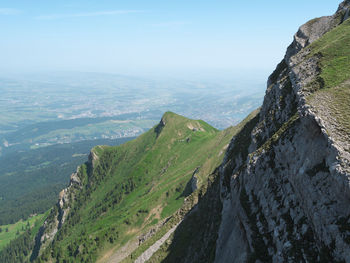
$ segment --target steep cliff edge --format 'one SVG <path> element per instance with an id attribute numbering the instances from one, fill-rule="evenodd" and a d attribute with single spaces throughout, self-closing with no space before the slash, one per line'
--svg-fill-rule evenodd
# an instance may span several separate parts
<path id="1" fill-rule="evenodd" d="M 350 54 L 350 23 L 347 19 L 349 15 L 350 1 L 343 1 L 335 15 L 316 19 L 307 23 L 300 28 L 287 52 L 285 57 L 268 80 L 268 87 L 259 118 L 254 126 L 241 130 L 247 134 L 238 134 L 232 141 L 220 170 L 221 177 L 222 219 L 217 241 L 215 262 L 254 262 L 258 260 L 262 262 L 350 262 L 350 189 L 349 184 L 350 174 L 349 137 L 350 131 L 348 122 L 350 114 L 349 106 Z M 240 137 L 248 138 L 243 146 Z"/>
<path id="2" fill-rule="evenodd" d="M 61 228 L 65 222 L 71 206 L 74 201 L 75 196 L 82 189 L 81 178 L 84 174 L 84 172 L 79 170 L 82 168 L 78 166 L 77 172 L 73 173 L 70 178 L 70 182 L 67 188 L 63 189 L 59 194 L 59 198 L 57 204 L 52 208 L 48 217 L 44 222 L 39 231 L 36 237 L 35 243 L 35 247 L 32 253 L 32 259 L 37 258 L 41 253 L 46 248 L 50 245 L 57 233 Z M 94 158 L 94 154 L 92 150 L 89 156 L 89 163 L 92 165 Z"/>

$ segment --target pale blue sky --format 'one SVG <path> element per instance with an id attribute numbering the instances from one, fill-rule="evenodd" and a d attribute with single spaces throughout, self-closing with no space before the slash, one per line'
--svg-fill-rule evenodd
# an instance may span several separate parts
<path id="1" fill-rule="evenodd" d="M 33 1 L 4 0 L 0 1 L 0 71 L 34 71 L 49 70 L 109 72 L 127 74 L 167 73 L 176 75 L 185 72 L 234 72 L 239 70 L 255 72 L 270 72 L 281 59 L 297 28 L 309 19 L 320 16 L 333 14 L 341 1 L 335 0 L 298 0 L 290 1 L 254 0 L 248 1 L 200 0 L 122 0 L 63 0 L 57 1 L 37 0 Z"/>

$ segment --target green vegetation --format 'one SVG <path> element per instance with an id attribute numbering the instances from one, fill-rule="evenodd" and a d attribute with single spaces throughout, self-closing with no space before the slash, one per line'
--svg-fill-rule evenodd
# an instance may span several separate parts
<path id="1" fill-rule="evenodd" d="M 44 214 L 40 214 L 40 215 L 33 216 L 24 221 L 22 220 L 21 220 L 14 224 L 5 225 L 1 225 L 0 228 L 0 252 L 7 244 L 8 246 L 9 242 L 25 232 L 27 230 L 33 228 L 36 222 L 38 221 L 42 222 L 43 217 L 44 219 Z"/>
<path id="2" fill-rule="evenodd" d="M 330 96 L 335 108 L 333 112 L 339 116 L 346 117 L 343 115 L 349 115 L 349 99 L 350 95 L 349 91 L 350 69 L 350 20 L 346 20 L 346 21 L 334 29 L 327 33 L 321 38 L 313 43 L 310 47 L 311 51 L 310 56 L 315 56 L 319 57 L 319 67 L 321 72 L 315 81 L 321 84 L 320 85 L 321 89 L 317 90 L 324 96 Z M 348 119 L 346 119 L 341 123 L 346 124 Z"/>
<path id="3" fill-rule="evenodd" d="M 15 239 L 10 242 L 8 246 L 4 248 L 4 250 L 0 252 L 0 262 L 13 263 L 22 262 L 20 263 L 28 262 L 31 254 L 31 252 L 34 246 L 34 241 L 32 237 L 31 236 L 32 231 L 29 229 Z"/>
<path id="4" fill-rule="evenodd" d="M 346 21 L 334 29 L 327 33 L 321 38 L 310 46 L 311 50 L 310 56 L 317 56 L 319 60 L 320 75 L 316 77 L 313 85 L 318 86 L 317 91 L 308 98 L 309 103 L 317 109 L 319 115 L 332 124 L 337 129 L 330 129 L 331 135 L 344 140 L 350 140 L 350 95 L 350 19 Z"/>
<path id="5" fill-rule="evenodd" d="M 110 255 L 119 248 L 131 242 L 138 242 L 136 237 L 146 232 L 154 225 L 170 217 L 183 206 L 185 198 L 191 194 L 190 183 L 193 172 L 198 168 L 196 175 L 200 184 L 206 184 L 208 177 L 221 162 L 225 152 L 225 148 L 238 129 L 233 127 L 221 132 L 201 120 L 191 120 L 167 111 L 161 120 L 165 125 L 160 124 L 138 138 L 123 145 L 114 147 L 95 147 L 93 151 L 97 157 L 92 171 L 89 164 L 80 166 L 79 176 L 83 183 L 83 188 L 75 191 L 75 200 L 71 207 L 66 221 L 54 239 L 54 243 L 44 250 L 38 260 L 51 260 L 58 262 L 95 261 L 105 255 Z M 54 210 L 49 218 L 54 218 Z"/>
<path id="6" fill-rule="evenodd" d="M 85 141 L 69 144 L 61 144 L 17 153 L 9 154 L 0 158 L 0 225 L 9 224 L 13 224 L 21 219 L 25 220 L 32 214 L 38 214 L 43 213 L 49 209 L 56 201 L 59 192 L 68 184 L 70 175 L 75 171 L 78 165 L 87 160 L 88 153 L 92 147 L 98 144 L 102 144 L 117 145 L 125 142 L 133 138 L 123 138 L 114 140 L 99 140 Z"/>
<path id="7" fill-rule="evenodd" d="M 48 212 L 44 214 L 35 216 L 29 219 L 25 222 L 19 222 L 12 226 L 9 226 L 13 229 L 10 231 L 16 231 L 16 237 L 11 239 L 9 235 L 4 240 L 4 244 L 8 243 L 0 252 L 0 262 L 12 263 L 23 262 L 28 262 L 32 256 L 32 252 L 35 246 L 35 237 L 38 233 L 40 228 L 43 224 L 46 218 L 47 218 Z M 23 228 L 19 226 L 22 224 Z M 17 228 L 20 227 L 20 230 Z"/>
<path id="8" fill-rule="evenodd" d="M 320 76 L 323 80 L 325 88 L 330 88 L 335 87 L 341 84 L 350 78 L 350 20 L 346 20 L 344 23 L 338 26 L 334 29 L 327 33 L 321 38 L 310 45 L 311 52 L 310 56 L 315 55 L 320 56 L 320 66 L 321 72 Z"/>
<path id="9" fill-rule="evenodd" d="M 193 198 L 198 198 L 198 203 L 195 209 L 192 209 L 190 213 L 186 213 L 186 217 L 173 234 L 169 241 L 165 242 L 158 251 L 154 254 L 150 260 L 150 262 L 213 262 L 215 257 L 216 240 L 218 236 L 218 232 L 221 220 L 221 216 L 222 204 L 220 200 L 217 196 L 220 191 L 220 178 L 217 169 L 213 174 L 209 176 L 207 184 L 193 194 Z M 202 227 L 204 226 L 209 226 L 206 228 Z"/>

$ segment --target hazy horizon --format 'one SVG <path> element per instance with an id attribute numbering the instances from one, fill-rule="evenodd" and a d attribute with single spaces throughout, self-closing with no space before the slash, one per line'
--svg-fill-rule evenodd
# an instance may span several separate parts
<path id="1" fill-rule="evenodd" d="M 266 78 L 283 56 L 286 49 L 292 40 L 292 36 L 305 21 L 323 15 L 330 15 L 340 1 L 294 1 L 292 6 L 280 1 L 252 1 L 248 2 L 236 1 L 178 1 L 174 2 L 154 1 L 97 1 L 62 1 L 58 2 L 36 1 L 34 5 L 28 1 L 4 0 L 0 6 L 0 24 L 3 39 L 0 43 L 0 57 L 4 63 L 0 68 L 4 72 L 38 72 L 42 71 L 103 72 L 113 74 L 178 77 L 189 76 L 225 78 L 232 74 L 261 75 L 260 79 Z M 293 19 L 285 19 L 293 12 Z"/>

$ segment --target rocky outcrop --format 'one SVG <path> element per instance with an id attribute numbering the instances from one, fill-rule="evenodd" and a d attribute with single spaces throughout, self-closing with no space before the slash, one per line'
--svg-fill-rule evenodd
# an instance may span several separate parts
<path id="1" fill-rule="evenodd" d="M 53 240 L 59 230 L 65 222 L 70 209 L 70 204 L 74 199 L 75 191 L 81 188 L 81 181 L 78 175 L 79 173 L 79 166 L 77 172 L 73 173 L 70 178 L 70 182 L 67 188 L 63 189 L 59 194 L 59 198 L 57 203 L 51 211 L 50 215 L 48 217 L 45 221 L 38 234 L 36 237 L 36 251 L 32 252 L 37 256 L 40 255 L 40 251 L 44 250 Z"/>
<path id="2" fill-rule="evenodd" d="M 196 176 L 199 171 L 200 166 L 199 168 L 198 166 L 193 173 L 192 176 L 190 183 L 191 183 L 191 192 L 193 192 L 198 189 L 198 177 Z"/>
<path id="3" fill-rule="evenodd" d="M 154 130 L 157 136 L 157 138 L 160 134 L 162 130 L 165 126 L 166 125 L 166 121 L 164 117 L 163 117 L 159 123 L 155 128 Z"/>
<path id="4" fill-rule="evenodd" d="M 65 222 L 66 220 L 75 197 L 83 187 L 82 180 L 80 177 L 82 173 L 80 172 L 81 166 L 79 166 L 76 171 L 71 175 L 69 185 L 60 192 L 58 200 L 55 206 L 51 210 L 50 214 L 41 227 L 35 239 L 36 241 L 35 249 L 32 258 L 36 258 L 48 245 L 52 243 L 56 235 Z M 94 149 L 92 149 L 88 157 L 87 167 L 91 170 L 95 167 L 99 159 L 98 155 Z"/>
<path id="5" fill-rule="evenodd" d="M 91 165 L 92 170 L 95 166 L 95 165 L 99 158 L 95 151 L 93 150 L 91 150 L 88 157 L 88 163 L 92 164 Z M 96 146 L 99 147 L 101 146 Z"/>
<path id="6" fill-rule="evenodd" d="M 286 62 L 290 62 L 290 58 L 296 54 L 304 48 L 312 43 L 321 37 L 335 27 L 346 20 L 349 16 L 349 12 L 350 2 L 348 1 L 343 1 L 339 6 L 338 10 L 334 15 L 330 16 L 326 16 L 318 18 L 313 19 L 301 26 L 297 32 L 294 36 L 294 40 L 287 50 L 285 57 Z"/>
<path id="7" fill-rule="evenodd" d="M 171 235 L 176 229 L 181 222 L 181 220 L 177 225 L 173 226 L 167 233 L 158 240 L 145 251 L 135 260 L 135 263 L 143 263 L 148 261 L 152 256 L 155 252 L 157 252 L 164 243 Z"/>
<path id="8" fill-rule="evenodd" d="M 310 85 L 320 73 L 318 65 L 318 56 L 309 56 L 310 51 L 307 46 L 342 22 L 348 17 L 350 5 L 348 1 L 343 1 L 335 15 L 316 19 L 307 23 L 300 28 L 287 52 L 285 57 L 268 80 L 268 87 L 258 119 L 246 126 L 232 141 L 220 170 L 221 178 L 222 218 L 216 246 L 215 262 L 350 262 L 350 211 L 349 162 L 345 151 L 339 143 L 327 133 L 327 120 L 320 118 L 307 103 L 306 98 L 312 91 Z"/>
<path id="9" fill-rule="evenodd" d="M 212 262 L 215 255 L 215 244 L 220 223 L 221 213 L 222 206 L 217 194 L 220 189 L 218 170 L 216 169 L 213 174 L 209 175 L 208 180 L 191 195 L 185 198 L 184 207 L 179 210 L 176 214 L 178 215 L 180 220 L 176 220 L 172 227 L 167 229 L 167 235 L 163 235 L 161 238 L 144 256 L 152 254 L 152 257 L 146 262 Z M 169 252 L 164 256 L 164 251 Z"/>

